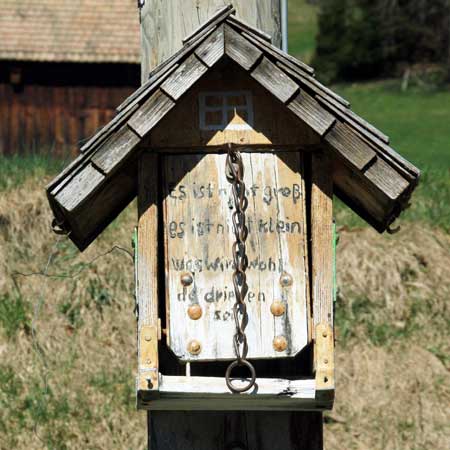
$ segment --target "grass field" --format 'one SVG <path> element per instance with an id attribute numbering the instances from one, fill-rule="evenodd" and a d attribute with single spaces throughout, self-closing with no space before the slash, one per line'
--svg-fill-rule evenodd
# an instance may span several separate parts
<path id="1" fill-rule="evenodd" d="M 337 347 L 337 396 L 335 409 L 325 417 L 326 448 L 337 450 L 448 450 L 450 439 L 450 309 L 450 143 L 448 127 L 450 120 L 450 95 L 449 91 L 425 92 L 412 88 L 403 94 L 397 80 L 335 86 L 339 93 L 352 102 L 354 110 L 390 135 L 394 147 L 424 170 L 423 179 L 411 206 L 401 219 L 402 231 L 394 236 L 376 234 L 339 203 L 336 211 L 340 233 L 338 252 L 338 278 L 339 292 L 336 308 Z M 65 238 L 55 237 L 49 227 L 51 216 L 43 189 L 45 185 L 65 164 L 36 156 L 29 158 L 0 159 L 0 450 L 55 450 L 146 449 L 146 422 L 144 414 L 135 412 L 134 401 L 135 329 L 131 238 L 136 219 L 135 204 L 131 205 L 83 255 Z M 313 52 L 317 9 L 302 0 L 290 0 L 291 52 L 308 61 Z"/>

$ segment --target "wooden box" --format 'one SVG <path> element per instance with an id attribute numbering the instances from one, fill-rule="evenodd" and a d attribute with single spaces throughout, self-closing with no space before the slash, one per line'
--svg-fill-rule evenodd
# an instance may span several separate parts
<path id="1" fill-rule="evenodd" d="M 144 153 L 140 160 L 139 197 L 140 217 L 136 247 L 137 294 L 139 314 L 139 343 L 138 406 L 143 409 L 164 410 L 262 410 L 266 409 L 311 410 L 331 408 L 334 395 L 332 307 L 333 303 L 333 256 L 330 178 L 322 175 L 328 161 L 322 154 L 272 148 L 260 152 L 249 146 L 241 148 L 248 205 L 246 211 L 248 234 L 246 245 L 248 258 L 246 303 L 248 310 L 248 322 L 245 330 L 248 340 L 248 358 L 255 367 L 257 376 L 255 387 L 243 394 L 232 393 L 227 386 L 224 377 L 227 366 L 235 357 L 233 342 L 235 327 L 232 310 L 234 302 L 232 244 L 234 239 L 232 217 L 234 207 L 231 186 L 226 177 L 226 152 L 172 153 Z M 248 382 L 248 370 L 240 368 L 233 372 L 235 386 L 242 387 Z M 314 263 L 320 264 L 320 270 L 315 270 Z"/>

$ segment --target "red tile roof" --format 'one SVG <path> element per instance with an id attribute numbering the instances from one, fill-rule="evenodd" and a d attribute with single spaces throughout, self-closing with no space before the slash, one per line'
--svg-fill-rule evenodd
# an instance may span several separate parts
<path id="1" fill-rule="evenodd" d="M 31 61 L 77 62 L 105 62 L 136 63 L 140 62 L 139 37 L 139 16 L 136 0 L 0 0 L 0 59 Z"/>

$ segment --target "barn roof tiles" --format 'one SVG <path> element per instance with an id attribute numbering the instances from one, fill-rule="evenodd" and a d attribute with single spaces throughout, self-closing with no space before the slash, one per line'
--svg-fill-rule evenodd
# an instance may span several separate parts
<path id="1" fill-rule="evenodd" d="M 165 116 L 176 107 L 179 101 L 199 79 L 220 61 L 227 58 L 242 69 L 320 137 L 320 149 L 331 152 L 334 161 L 333 176 L 335 193 L 350 207 L 380 232 L 389 230 L 392 223 L 408 205 L 411 194 L 419 181 L 420 171 L 392 149 L 387 136 L 351 111 L 349 103 L 316 80 L 313 69 L 273 46 L 265 36 L 231 16 L 233 9 L 224 8 L 184 41 L 184 46 L 172 57 L 152 71 L 147 82 L 118 107 L 118 115 L 81 148 L 81 155 L 54 180 L 47 187 L 47 194 L 58 224 L 70 232 L 70 237 L 81 250 L 87 247 L 96 237 L 136 195 L 136 157 L 139 153 L 140 143 Z"/>
<path id="2" fill-rule="evenodd" d="M 135 0 L 0 0 L 0 59 L 25 61 L 113 63 L 140 63 L 139 15 Z"/>

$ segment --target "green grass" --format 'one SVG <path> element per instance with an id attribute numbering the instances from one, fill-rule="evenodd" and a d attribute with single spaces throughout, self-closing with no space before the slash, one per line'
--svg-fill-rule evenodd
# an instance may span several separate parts
<path id="1" fill-rule="evenodd" d="M 57 174 L 67 163 L 67 161 L 58 160 L 47 156 L 41 156 L 37 154 L 31 154 L 26 156 L 18 155 L 7 157 L 0 154 L 0 192 L 13 188 L 24 183 L 29 178 Z"/>
<path id="2" fill-rule="evenodd" d="M 412 198 L 412 207 L 402 214 L 402 220 L 411 221 L 418 221 L 450 231 L 450 135 L 449 131 L 450 117 L 450 90 L 446 89 L 431 91 L 414 88 L 402 93 L 399 80 L 385 80 L 376 82 L 333 86 L 333 89 L 352 103 L 352 109 L 359 115 L 390 136 L 392 147 L 399 153 L 418 167 L 422 173 L 421 181 Z M 353 227 L 364 226 L 364 222 L 355 215 L 349 214 L 345 207 L 338 201 L 337 212 L 338 224 Z"/>
<path id="3" fill-rule="evenodd" d="M 317 15 L 318 7 L 307 3 L 306 0 L 291 0 L 288 2 L 289 24 L 288 22 L 289 30 L 289 52 L 303 61 L 307 63 L 311 60 L 315 49 L 315 43 L 317 31 Z"/>
<path id="4" fill-rule="evenodd" d="M 431 91 L 413 88 L 403 93 L 400 88 L 400 81 L 390 80 L 378 82 L 366 83 L 333 86 L 338 93 L 351 102 L 353 111 L 380 129 L 391 138 L 391 145 L 406 158 L 422 169 L 450 169 L 450 89 L 446 89 Z"/>

